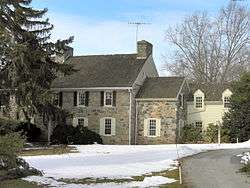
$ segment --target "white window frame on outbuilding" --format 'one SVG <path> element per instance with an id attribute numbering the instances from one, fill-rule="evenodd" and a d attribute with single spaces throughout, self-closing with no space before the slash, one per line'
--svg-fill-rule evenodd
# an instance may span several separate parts
<path id="1" fill-rule="evenodd" d="M 148 119 L 144 119 L 144 136 L 147 137 L 159 137 L 161 134 L 161 119 L 159 118 L 146 118 Z M 150 133 L 154 130 L 152 129 L 153 124 L 150 123 L 152 123 L 155 122 L 155 135 L 153 135 Z"/>

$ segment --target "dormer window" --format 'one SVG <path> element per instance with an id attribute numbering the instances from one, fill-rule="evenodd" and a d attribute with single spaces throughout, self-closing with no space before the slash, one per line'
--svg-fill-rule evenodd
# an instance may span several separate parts
<path id="1" fill-rule="evenodd" d="M 198 89 L 194 94 L 194 108 L 201 109 L 204 107 L 204 93 L 200 90 Z"/>
<path id="2" fill-rule="evenodd" d="M 198 108 L 203 108 L 203 98 L 201 97 L 195 97 L 195 107 Z"/>

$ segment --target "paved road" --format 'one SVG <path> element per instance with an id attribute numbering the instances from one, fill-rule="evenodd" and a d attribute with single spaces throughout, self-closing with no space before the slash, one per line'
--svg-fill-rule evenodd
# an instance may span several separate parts
<path id="1" fill-rule="evenodd" d="M 184 159 L 183 164 L 183 172 L 184 180 L 187 185 L 192 188 L 250 188 L 250 177 L 248 177 L 244 174 L 238 173 L 237 172 L 241 167 L 240 158 L 235 156 L 245 151 L 249 151 L 249 149 L 235 149 L 233 150 L 220 150 L 207 152 L 195 155 L 191 157 Z"/>

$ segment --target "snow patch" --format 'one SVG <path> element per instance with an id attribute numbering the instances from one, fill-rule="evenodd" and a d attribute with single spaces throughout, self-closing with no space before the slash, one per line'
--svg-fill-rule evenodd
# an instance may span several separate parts
<path id="1" fill-rule="evenodd" d="M 178 158 L 176 150 L 176 145 L 172 144 L 166 145 L 123 145 L 86 145 L 76 146 L 79 152 L 80 153 L 72 153 L 60 155 L 34 156 L 23 157 L 30 165 L 44 172 L 44 177 L 36 177 L 39 178 L 50 178 L 49 184 L 58 183 L 55 179 L 66 178 L 72 179 L 95 178 L 121 179 L 136 176 L 140 176 L 145 174 L 149 174 L 153 172 L 158 172 L 175 168 L 176 164 L 176 159 Z M 180 157 L 183 157 L 210 150 L 225 149 L 250 148 L 250 141 L 236 144 L 184 144 L 178 145 L 178 152 Z M 109 187 L 114 184 L 108 183 Z M 144 181 L 149 181 L 146 177 Z M 141 182 L 132 182 L 135 183 L 143 183 Z M 65 186 L 63 184 L 59 186 Z M 102 186 L 99 183 L 98 186 Z M 115 186 L 119 186 L 116 183 Z"/>

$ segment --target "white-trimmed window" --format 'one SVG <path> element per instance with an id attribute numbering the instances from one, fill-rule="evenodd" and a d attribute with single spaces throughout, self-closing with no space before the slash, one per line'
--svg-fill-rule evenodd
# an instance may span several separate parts
<path id="1" fill-rule="evenodd" d="M 195 107 L 198 108 L 203 108 L 203 97 L 201 96 L 196 96 L 195 99 Z"/>
<path id="2" fill-rule="evenodd" d="M 76 127 L 78 126 L 83 127 L 87 127 L 88 125 L 88 119 L 85 117 L 77 117 L 73 118 L 73 126 Z"/>
<path id="3" fill-rule="evenodd" d="M 78 92 L 78 106 L 85 106 L 85 99 L 86 95 L 85 97 L 85 92 Z"/>
<path id="4" fill-rule="evenodd" d="M 156 119 L 150 119 L 149 122 L 149 136 L 156 136 Z"/>
<path id="5" fill-rule="evenodd" d="M 106 118 L 104 124 L 104 131 L 105 135 L 111 135 L 112 125 L 112 119 L 110 118 Z"/>
<path id="6" fill-rule="evenodd" d="M 223 100 L 224 106 L 224 108 L 230 108 L 230 97 L 228 96 L 224 96 Z"/>
<path id="7" fill-rule="evenodd" d="M 105 118 L 101 118 L 100 121 L 100 135 L 107 136 L 114 136 L 116 132 L 115 118 L 109 117 L 103 117 Z"/>
<path id="8" fill-rule="evenodd" d="M 78 126 L 84 127 L 85 125 L 85 119 L 83 118 L 78 118 Z"/>
<path id="9" fill-rule="evenodd" d="M 195 125 L 198 130 L 200 130 L 200 132 L 202 132 L 203 126 L 203 125 L 202 121 L 197 121 L 196 120 Z"/>
<path id="10" fill-rule="evenodd" d="M 161 126 L 161 119 L 155 118 L 147 118 L 149 119 L 145 119 L 144 122 L 144 136 L 149 137 L 156 137 L 160 136 Z"/>
<path id="11" fill-rule="evenodd" d="M 112 106 L 113 97 L 113 93 L 110 91 L 106 91 L 104 94 L 104 102 L 105 106 Z"/>

